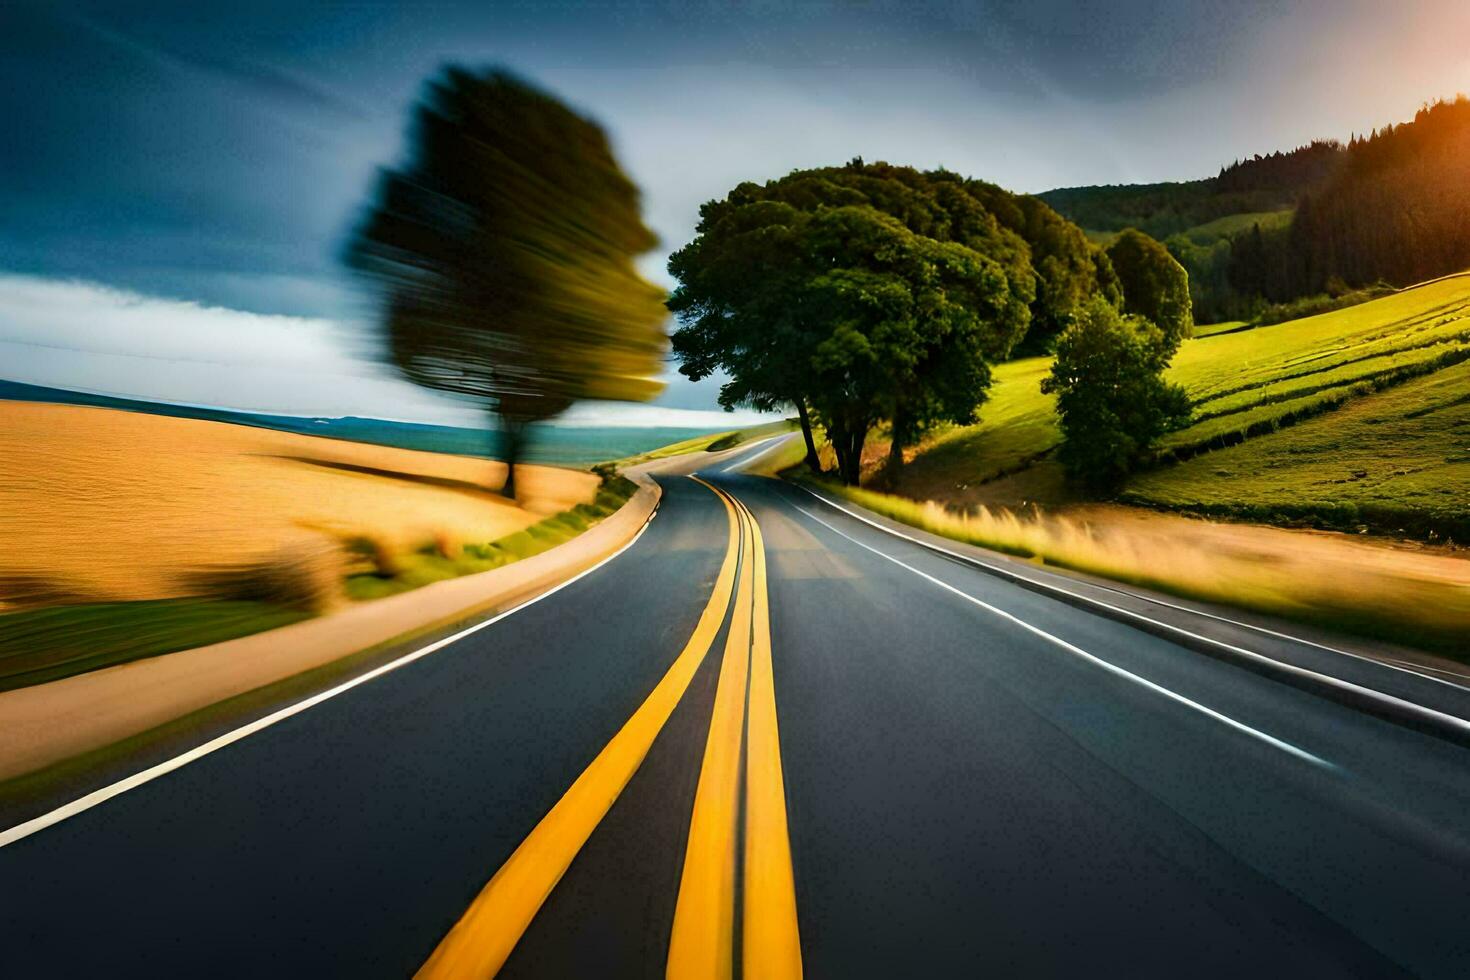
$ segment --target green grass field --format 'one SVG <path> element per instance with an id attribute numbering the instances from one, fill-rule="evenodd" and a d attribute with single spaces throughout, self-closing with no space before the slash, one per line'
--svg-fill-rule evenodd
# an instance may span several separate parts
<path id="1" fill-rule="evenodd" d="M 943 497 L 950 490 L 964 490 L 1025 467 L 1057 444 L 1061 436 L 1056 424 L 1054 396 L 1041 394 L 1039 385 L 1050 369 L 1050 358 L 1035 357 L 997 365 L 989 398 L 981 410 L 981 422 L 977 425 L 953 428 L 940 433 L 922 447 L 919 455 L 908 464 L 898 490 L 916 498 Z"/>
<path id="2" fill-rule="evenodd" d="M 1193 423 L 1163 439 L 1160 465 L 1134 478 L 1124 498 L 1141 504 L 1255 516 L 1287 515 L 1337 526 L 1358 507 L 1358 522 L 1392 532 L 1401 526 L 1442 533 L 1470 517 L 1470 468 L 1455 461 L 1470 454 L 1462 408 L 1447 404 L 1470 392 L 1470 381 L 1460 366 L 1470 358 L 1470 274 L 1435 281 L 1347 309 L 1244 331 L 1211 333 L 1185 342 L 1167 375 L 1185 387 L 1193 402 Z M 897 489 L 909 497 L 939 499 L 1043 462 L 1059 441 L 1052 399 L 1038 391 L 1050 360 L 1033 358 L 1001 364 L 979 424 L 939 433 L 921 448 Z M 1322 485 L 1332 455 L 1344 456 L 1361 445 L 1373 445 L 1390 479 L 1354 478 Z M 1283 507 L 1293 493 L 1304 501 L 1296 511 Z"/>
<path id="3" fill-rule="evenodd" d="M 1252 328 L 1251 322 L 1242 320 L 1224 321 L 1213 324 L 1196 324 L 1193 335 L 1196 339 L 1224 333 L 1236 332 Z"/>
<path id="4" fill-rule="evenodd" d="M 201 599 L 167 599 L 159 600 L 49 607 L 9 613 L 0 618 L 0 691 L 36 684 L 87 671 L 192 647 L 216 643 L 306 619 L 310 614 L 266 602 L 224 601 Z"/>
<path id="5" fill-rule="evenodd" d="M 1249 231 L 1253 226 L 1259 224 L 1263 232 L 1287 226 L 1292 221 L 1293 209 L 1271 211 L 1249 212 L 1227 215 L 1186 229 L 1180 233 L 1198 245 L 1208 245 L 1217 240 Z M 1084 233 L 1095 245 L 1107 246 L 1117 237 L 1117 232 L 1092 229 L 1084 229 Z"/>
<path id="6" fill-rule="evenodd" d="M 1294 212 L 1291 208 L 1286 210 L 1241 213 L 1229 215 L 1187 229 L 1183 234 L 1197 244 L 1207 245 L 1220 238 L 1229 237 L 1248 231 L 1255 225 L 1259 225 L 1263 232 L 1284 227 L 1290 224 Z"/>
<path id="7" fill-rule="evenodd" d="M 1342 408 L 1259 438 L 1136 476 L 1124 496 L 1125 501 L 1282 523 L 1296 521 L 1345 529 L 1366 528 L 1427 538 L 1470 542 L 1470 364 L 1469 360 L 1344 404 Z"/>

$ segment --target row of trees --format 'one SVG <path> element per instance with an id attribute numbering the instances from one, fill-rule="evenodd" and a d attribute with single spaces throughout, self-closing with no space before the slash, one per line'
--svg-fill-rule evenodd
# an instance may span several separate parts
<path id="1" fill-rule="evenodd" d="M 1232 242 L 1230 284 L 1237 292 L 1278 302 L 1325 291 L 1334 280 L 1358 287 L 1381 280 L 1399 287 L 1465 269 L 1470 263 L 1470 100 L 1463 97 L 1423 107 L 1412 121 L 1380 130 L 1347 144 L 1344 163 L 1321 189 L 1302 198 L 1288 227 L 1273 230 L 1256 228 Z"/>
<path id="2" fill-rule="evenodd" d="M 1253 156 L 1223 167 L 1216 177 L 1201 180 L 1128 185 L 1104 185 L 1056 189 L 1037 196 L 1078 225 L 1099 232 L 1118 232 L 1130 226 L 1162 240 L 1224 217 L 1245 213 L 1270 212 L 1294 207 L 1303 195 L 1321 187 L 1341 168 L 1347 149 L 1335 140 L 1318 140 L 1290 151 Z"/>
<path id="3" fill-rule="evenodd" d="M 1192 327 L 1186 275 L 1160 244 L 1135 230 L 1120 236 L 1105 253 L 1091 246 L 1081 231 L 1042 202 L 946 172 L 853 161 L 843 167 L 800 171 L 764 184 L 745 183 L 703 206 L 695 240 L 672 256 L 668 267 L 679 283 L 668 304 L 682 323 L 672 339 L 683 373 L 696 381 L 721 370 L 732 379 L 721 389 L 721 404 L 770 410 L 793 405 L 802 423 L 809 466 L 820 468 L 812 427 L 824 427 L 843 481 L 858 483 L 867 433 L 882 421 L 890 429 L 889 468 L 901 467 L 904 451 L 936 423 L 972 423 L 990 385 L 990 367 L 1024 342 L 1047 350 L 1083 327 L 1106 331 L 1145 322 L 1168 343 L 1164 361 Z M 1085 386 L 1087 365 L 1073 363 Z"/>

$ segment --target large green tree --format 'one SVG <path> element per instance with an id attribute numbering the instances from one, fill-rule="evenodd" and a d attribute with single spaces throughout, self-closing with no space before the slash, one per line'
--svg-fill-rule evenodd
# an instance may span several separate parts
<path id="1" fill-rule="evenodd" d="M 697 238 L 670 258 L 670 271 L 680 283 L 669 303 L 681 322 L 673 343 L 683 373 L 697 379 L 722 370 L 732 379 L 722 390 L 721 402 L 766 408 L 795 404 L 808 434 L 808 462 L 817 465 L 808 414 L 824 425 L 844 479 L 856 482 L 867 429 L 882 419 L 891 423 L 890 460 L 900 461 L 902 449 L 936 421 L 971 422 L 989 384 L 989 363 L 1006 355 L 1024 334 L 1034 309 L 1037 276 L 1027 240 L 988 210 L 978 188 L 997 190 L 950 174 L 855 161 L 845 166 L 798 172 L 762 185 L 747 182 L 702 208 Z"/>
<path id="2" fill-rule="evenodd" d="M 1037 276 L 1037 291 L 1031 306 L 1031 323 L 1024 339 L 1024 350 L 1033 353 L 1049 352 L 1057 337 L 1092 298 L 1101 294 L 1116 303 L 1122 300 L 1115 274 L 1105 256 L 1087 238 L 1083 230 L 1054 211 L 1045 201 L 1033 196 L 1012 194 L 986 182 L 965 180 L 964 189 L 993 213 L 1000 224 L 1020 236 L 1029 246 L 1031 264 Z"/>
<path id="3" fill-rule="evenodd" d="M 1162 433 L 1187 422 L 1190 404 L 1182 387 L 1165 382 L 1162 377 L 1176 345 L 1155 325 L 1141 317 L 1123 315 L 1101 298 L 1094 300 L 1059 337 L 1053 369 L 1041 385 L 1043 392 L 1058 395 L 1057 408 L 1063 439 L 1058 455 L 1070 478 L 1092 492 L 1103 493 L 1116 489 Z"/>
<path id="4" fill-rule="evenodd" d="M 858 483 L 863 446 L 870 427 L 885 418 L 891 430 L 890 466 L 900 464 L 902 450 L 935 422 L 971 423 L 990 383 L 989 362 L 1004 356 L 1027 327 L 1030 278 L 1013 283 L 1002 264 L 971 248 L 914 234 L 892 217 L 866 206 L 818 210 L 807 224 L 806 244 L 813 261 L 797 302 L 822 329 L 810 362 L 815 384 L 809 397 L 831 440 L 844 482 Z"/>
<path id="5" fill-rule="evenodd" d="M 670 257 L 669 270 L 680 283 L 668 303 L 683 324 L 673 337 L 673 351 L 685 375 L 697 381 L 722 370 L 731 379 L 723 385 L 718 400 L 727 410 L 741 405 L 769 412 L 789 404 L 797 409 L 806 445 L 808 465 L 820 469 L 811 426 L 809 396 L 815 384 L 810 355 L 819 341 L 820 324 L 806 314 L 799 301 L 806 274 L 802 244 L 808 216 L 788 204 L 774 201 L 738 201 L 734 191 L 729 200 L 704 204 L 697 238 Z"/>
<path id="6" fill-rule="evenodd" d="M 365 218 L 348 245 L 345 259 L 379 289 L 385 357 L 413 382 L 476 402 L 495 415 L 507 478 L 501 492 L 515 496 L 514 474 L 531 424 L 555 417 L 579 399 L 646 400 L 656 394 L 665 341 L 663 292 L 637 274 L 633 258 L 655 247 L 657 239 L 641 220 L 639 192 L 618 166 L 602 129 L 552 96 L 501 70 L 478 73 L 452 66 L 432 81 L 414 116 L 406 165 L 381 175 Z"/>
<path id="7" fill-rule="evenodd" d="M 1143 317 L 1158 327 L 1173 352 L 1182 340 L 1192 335 L 1194 323 L 1188 273 L 1160 242 L 1131 227 L 1123 231 L 1107 246 L 1106 254 L 1121 286 L 1123 312 Z"/>

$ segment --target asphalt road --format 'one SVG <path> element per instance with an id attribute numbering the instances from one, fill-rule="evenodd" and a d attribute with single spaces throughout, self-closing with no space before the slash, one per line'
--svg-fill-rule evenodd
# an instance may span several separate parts
<path id="1" fill-rule="evenodd" d="M 398 977 L 411 976 L 610 977 L 1247 976 L 1470 976 L 1470 750 L 1357 712 L 993 577 L 866 525 L 787 485 L 726 472 L 727 462 L 696 480 L 669 475 L 658 514 L 632 547 L 583 578 L 452 644 L 0 849 L 0 977 Z"/>

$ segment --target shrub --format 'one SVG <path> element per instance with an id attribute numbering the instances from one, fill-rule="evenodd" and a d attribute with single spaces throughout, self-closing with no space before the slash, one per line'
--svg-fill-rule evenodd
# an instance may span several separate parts
<path id="1" fill-rule="evenodd" d="M 1253 317 L 1251 322 L 1257 326 L 1271 325 L 1346 308 L 1366 302 L 1396 292 L 1395 288 L 1385 283 L 1380 282 L 1357 290 L 1333 292 L 1330 284 L 1328 293 L 1305 296 L 1286 302 L 1269 305 Z"/>
<path id="2" fill-rule="evenodd" d="M 1058 340 L 1056 358 L 1050 375 L 1042 381 L 1042 392 L 1058 394 L 1057 410 L 1064 439 L 1057 455 L 1071 478 L 1095 493 L 1115 490 L 1161 434 L 1188 421 L 1188 399 L 1182 387 L 1165 383 L 1161 377 L 1174 347 L 1158 328 L 1140 317 L 1125 317 L 1100 298 L 1089 304 Z"/>
<path id="3" fill-rule="evenodd" d="M 264 602 L 310 612 L 321 612 L 335 604 L 339 598 L 343 570 L 340 552 L 329 544 L 300 542 L 287 545 L 250 561 L 203 568 L 184 574 L 185 585 L 191 593 L 208 598 Z"/>
<path id="4" fill-rule="evenodd" d="M 732 448 L 741 444 L 742 440 L 742 433 L 738 432 L 732 432 L 713 441 L 706 447 L 706 451 L 711 452 L 716 452 Z"/>
<path id="5" fill-rule="evenodd" d="M 368 566 L 370 573 L 382 578 L 390 578 L 400 573 L 403 569 L 403 561 L 395 545 L 384 537 L 365 533 L 347 538 L 342 542 L 346 552 Z"/>
<path id="6" fill-rule="evenodd" d="M 1106 254 L 1122 287 L 1124 313 L 1143 317 L 1157 326 L 1172 355 L 1182 339 L 1192 335 L 1194 324 L 1187 272 L 1162 244 L 1142 232 L 1130 228 L 1123 231 L 1107 246 Z"/>

